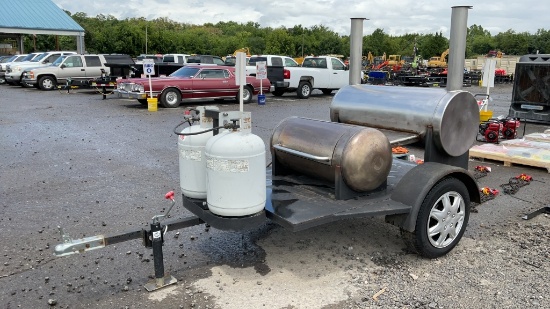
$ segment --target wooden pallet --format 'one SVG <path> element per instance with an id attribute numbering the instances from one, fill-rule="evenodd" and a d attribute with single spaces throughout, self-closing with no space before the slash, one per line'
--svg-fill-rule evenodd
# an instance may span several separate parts
<path id="1" fill-rule="evenodd" d="M 515 140 L 510 140 L 497 144 L 485 144 L 472 147 L 469 152 L 470 158 L 480 158 L 498 161 L 502 161 L 505 166 L 510 166 L 513 164 L 520 164 L 535 167 L 546 168 L 550 174 L 550 143 L 539 142 L 521 139 L 517 139 Z"/>
<path id="2" fill-rule="evenodd" d="M 550 133 L 532 133 L 525 136 L 524 137 L 525 140 L 536 141 L 550 144 Z"/>

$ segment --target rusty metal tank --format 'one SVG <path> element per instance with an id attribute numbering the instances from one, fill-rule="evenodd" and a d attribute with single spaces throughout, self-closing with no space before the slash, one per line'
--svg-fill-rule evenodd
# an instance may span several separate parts
<path id="1" fill-rule="evenodd" d="M 474 142 L 479 123 L 479 110 L 476 99 L 470 92 L 460 90 L 448 91 L 442 88 L 423 88 L 363 85 L 353 85 L 342 87 L 333 98 L 330 109 L 330 115 L 331 121 L 418 134 L 423 139 L 430 125 L 433 129 L 434 142 L 442 151 L 450 156 L 460 156 L 467 152 Z"/>
<path id="2" fill-rule="evenodd" d="M 303 174 L 333 182 L 338 172 L 348 187 L 357 192 L 363 192 L 375 189 L 381 186 L 386 180 L 392 164 L 392 155 L 390 143 L 385 135 L 377 129 L 312 119 L 296 117 L 289 117 L 280 122 L 274 130 L 271 139 L 271 149 L 277 164 L 281 164 L 285 167 Z"/>

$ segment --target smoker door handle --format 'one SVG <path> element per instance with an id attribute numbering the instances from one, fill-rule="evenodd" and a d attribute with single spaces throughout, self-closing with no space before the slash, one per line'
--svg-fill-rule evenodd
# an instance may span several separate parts
<path id="1" fill-rule="evenodd" d="M 279 144 L 277 144 L 273 146 L 273 147 L 278 150 L 291 154 L 305 158 L 311 160 L 324 164 L 331 165 L 331 158 L 329 157 L 322 157 L 313 155 L 303 152 L 285 147 Z"/>

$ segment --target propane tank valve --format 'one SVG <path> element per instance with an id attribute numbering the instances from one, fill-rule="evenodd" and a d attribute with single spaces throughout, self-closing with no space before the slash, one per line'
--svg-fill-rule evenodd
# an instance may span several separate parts
<path id="1" fill-rule="evenodd" d="M 234 131 L 236 131 L 241 126 L 237 123 L 241 120 L 239 119 L 231 119 L 229 120 L 233 123 L 226 123 L 224 126 L 225 129 L 230 129 Z"/>

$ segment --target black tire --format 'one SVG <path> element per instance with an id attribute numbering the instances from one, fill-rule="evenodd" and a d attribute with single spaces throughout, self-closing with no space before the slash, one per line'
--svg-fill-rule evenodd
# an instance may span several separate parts
<path id="1" fill-rule="evenodd" d="M 306 81 L 303 81 L 299 83 L 297 90 L 297 94 L 298 98 L 303 99 L 308 99 L 311 94 L 312 88 L 311 84 L 310 83 Z"/>
<path id="2" fill-rule="evenodd" d="M 56 86 L 57 85 L 56 81 L 53 77 L 49 76 L 42 76 L 44 77 L 40 77 L 38 81 L 39 88 L 42 90 L 47 91 L 53 90 Z"/>
<path id="3" fill-rule="evenodd" d="M 251 86 L 246 85 L 246 86 L 243 87 L 243 104 L 247 104 L 251 102 L 253 97 L 253 90 Z M 239 93 L 236 97 L 237 102 L 239 103 L 240 100 Z"/>
<path id="4" fill-rule="evenodd" d="M 276 88 L 275 89 L 272 93 L 273 95 L 278 97 L 283 96 L 284 92 L 285 93 L 284 89 Z"/>
<path id="5" fill-rule="evenodd" d="M 0 79 L 0 85 L 3 84 L 7 83 L 6 82 L 6 79 L 2 77 Z"/>
<path id="6" fill-rule="evenodd" d="M 175 108 L 179 106 L 181 102 L 182 99 L 180 90 L 179 90 L 175 88 L 168 88 L 163 91 L 160 97 L 160 103 L 166 108 Z"/>
<path id="7" fill-rule="evenodd" d="M 322 93 L 326 95 L 330 95 L 331 94 L 333 90 L 331 89 L 321 89 Z"/>
<path id="8" fill-rule="evenodd" d="M 440 257 L 448 253 L 458 244 L 464 233 L 469 220 L 470 210 L 470 201 L 468 191 L 465 185 L 460 180 L 450 177 L 442 180 L 435 185 L 426 196 L 419 210 L 417 218 L 414 232 L 410 232 L 403 230 L 400 231 L 409 250 L 427 258 L 435 258 Z M 427 230 L 432 230 L 431 235 Z"/>
<path id="9" fill-rule="evenodd" d="M 26 82 L 21 82 L 21 86 L 25 88 L 33 88 L 34 86 L 33 84 L 25 83 Z"/>
<path id="10" fill-rule="evenodd" d="M 138 102 L 142 105 L 143 105 L 147 106 L 148 104 L 147 99 L 137 99 Z"/>

